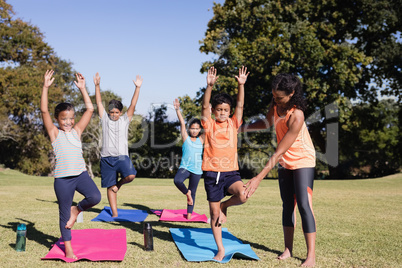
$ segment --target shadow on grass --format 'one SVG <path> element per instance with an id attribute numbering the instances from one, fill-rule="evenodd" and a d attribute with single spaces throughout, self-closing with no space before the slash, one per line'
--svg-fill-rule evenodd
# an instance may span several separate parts
<path id="1" fill-rule="evenodd" d="M 178 222 L 150 221 L 146 221 L 151 223 L 153 227 L 153 236 L 157 238 L 165 241 L 174 242 L 171 233 L 168 231 L 164 231 L 158 230 L 158 227 L 167 228 L 199 228 L 188 225 L 192 223 L 184 224 Z M 250 246 L 256 249 L 267 251 L 278 255 L 282 254 L 282 252 L 265 246 L 260 244 L 247 241 L 240 239 L 244 244 L 250 244 Z M 119 222 L 122 226 L 133 231 L 137 232 L 141 234 L 143 233 L 142 229 L 143 223 L 123 222 Z M 152 213 L 150 208 L 146 206 L 138 204 L 131 204 L 125 203 L 124 206 L 132 207 L 133 209 L 146 210 L 151 214 Z M 143 248 L 143 246 L 137 243 L 131 242 L 130 244 Z M 205 228 L 210 228 L 210 224 L 205 224 Z"/>
<path id="2" fill-rule="evenodd" d="M 44 233 L 35 228 L 35 223 L 32 222 L 24 219 L 18 218 L 16 219 L 20 221 L 18 222 L 9 222 L 8 225 L 0 225 L 0 227 L 11 229 L 15 232 L 19 223 L 25 223 L 27 227 L 27 239 L 31 241 L 35 241 L 35 242 L 44 246 L 48 248 L 52 248 L 51 247 L 59 238 Z M 15 248 L 15 243 L 11 244 L 10 245 L 9 243 L 10 247 Z"/>

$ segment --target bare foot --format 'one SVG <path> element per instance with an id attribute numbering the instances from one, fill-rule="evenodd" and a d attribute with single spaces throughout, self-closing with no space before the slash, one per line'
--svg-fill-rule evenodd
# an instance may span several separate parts
<path id="1" fill-rule="evenodd" d="M 307 257 L 307 258 L 301 265 L 301 267 L 314 267 L 315 265 L 315 257 Z"/>
<path id="2" fill-rule="evenodd" d="M 223 203 L 220 204 L 221 211 L 219 219 L 219 223 L 222 224 L 226 223 L 227 219 L 227 208 L 223 208 Z"/>
<path id="3" fill-rule="evenodd" d="M 292 257 L 292 253 L 291 252 L 287 247 L 284 252 L 276 258 L 279 260 L 284 260 L 290 257 Z"/>
<path id="4" fill-rule="evenodd" d="M 71 229 L 73 227 L 78 215 L 80 212 L 80 211 L 77 206 L 71 206 L 71 212 L 69 221 L 67 222 L 65 228 L 67 229 Z"/>
<path id="5" fill-rule="evenodd" d="M 225 255 L 225 251 L 223 250 L 218 250 L 218 253 L 214 256 L 213 260 L 214 259 L 218 261 L 222 261 Z"/>
<path id="6" fill-rule="evenodd" d="M 186 193 L 187 200 L 187 204 L 191 206 L 192 204 L 193 206 L 193 200 L 191 194 L 191 190 L 188 190 L 187 195 Z"/>
<path id="7" fill-rule="evenodd" d="M 192 216 L 192 213 L 187 213 L 187 219 L 190 220 Z"/>
<path id="8" fill-rule="evenodd" d="M 64 242 L 65 246 L 65 257 L 68 258 L 74 259 L 76 260 L 78 259 L 75 255 L 72 248 L 71 243 L 71 241 L 66 241 Z"/>

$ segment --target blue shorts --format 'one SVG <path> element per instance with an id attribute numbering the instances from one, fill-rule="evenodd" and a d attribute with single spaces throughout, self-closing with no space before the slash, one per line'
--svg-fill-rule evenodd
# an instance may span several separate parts
<path id="1" fill-rule="evenodd" d="M 130 175 L 136 175 L 137 173 L 129 157 L 125 155 L 115 157 L 101 157 L 100 165 L 101 173 L 101 187 L 104 188 L 110 187 L 117 184 L 118 177 L 119 172 L 122 178 L 125 178 Z"/>
<path id="2" fill-rule="evenodd" d="M 232 195 L 228 191 L 229 187 L 234 183 L 238 181 L 242 181 L 239 172 L 237 171 L 222 172 L 204 171 L 204 184 L 207 196 L 207 200 L 211 202 L 218 202 L 222 200 L 226 195 Z"/>

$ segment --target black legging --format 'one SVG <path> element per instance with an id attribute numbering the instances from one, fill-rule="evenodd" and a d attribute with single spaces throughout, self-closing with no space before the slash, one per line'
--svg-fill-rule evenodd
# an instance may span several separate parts
<path id="1" fill-rule="evenodd" d="M 193 205 L 187 205 L 187 213 L 192 213 L 194 208 L 195 203 L 196 191 L 202 174 L 198 175 L 193 173 L 183 168 L 179 168 L 178 172 L 177 173 L 174 178 L 174 183 L 179 190 L 184 194 L 187 194 L 188 190 L 191 190 L 191 194 L 193 201 Z M 183 182 L 188 178 L 189 178 L 188 189 L 187 188 Z"/>
<path id="2" fill-rule="evenodd" d="M 278 171 L 280 192 L 283 204 L 282 222 L 283 226 L 290 227 L 294 227 L 294 214 L 295 200 L 296 200 L 302 222 L 303 232 L 306 233 L 311 233 L 316 232 L 316 226 L 314 216 L 308 200 L 308 192 L 313 190 L 314 172 L 315 168 L 302 168 L 294 170 L 290 170 L 279 166 Z"/>

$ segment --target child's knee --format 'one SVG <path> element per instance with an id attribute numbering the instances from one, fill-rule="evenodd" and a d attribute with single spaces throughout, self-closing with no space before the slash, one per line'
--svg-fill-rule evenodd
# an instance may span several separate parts
<path id="1" fill-rule="evenodd" d="M 135 175 L 130 175 L 126 177 L 126 180 L 128 183 L 133 181 L 135 179 Z"/>
<path id="2" fill-rule="evenodd" d="M 101 201 L 101 194 L 98 190 L 98 192 L 91 196 L 90 201 L 91 199 L 91 203 L 93 206 L 97 204 Z"/>
<path id="3" fill-rule="evenodd" d="M 246 195 L 242 193 L 242 194 L 239 195 L 240 202 L 243 204 L 247 202 L 247 200 L 248 200 Z"/>

